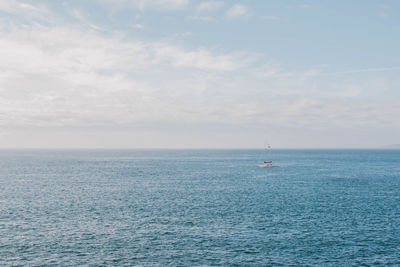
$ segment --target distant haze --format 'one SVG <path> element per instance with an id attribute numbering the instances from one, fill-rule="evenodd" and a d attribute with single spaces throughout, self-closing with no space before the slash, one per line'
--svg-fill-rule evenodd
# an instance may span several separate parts
<path id="1" fill-rule="evenodd" d="M 400 149 L 400 144 L 392 144 L 394 145 L 389 145 L 383 146 L 383 148 L 394 149 Z"/>
<path id="2" fill-rule="evenodd" d="M 395 0 L 382 1 L 365 0 L 362 5 L 351 1 L 251 1 L 133 0 L 54 1 L 48 0 L 0 0 L 0 148 L 262 148 L 266 142 L 277 148 L 379 148 L 400 143 L 400 16 L 400 2 Z"/>

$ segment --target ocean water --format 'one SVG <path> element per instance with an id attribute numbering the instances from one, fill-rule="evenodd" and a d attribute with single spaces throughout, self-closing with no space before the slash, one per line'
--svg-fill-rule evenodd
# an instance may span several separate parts
<path id="1" fill-rule="evenodd" d="M 182 150 L 178 151 L 126 150 L 58 150 L 41 151 L 37 150 L 1 150 L 0 155 L 0 265 L 72 265 L 119 266 L 128 265 L 151 266 L 261 266 L 278 265 L 309 266 L 347 266 L 351 265 L 400 266 L 400 150 L 274 150 L 270 157 L 281 167 L 277 168 L 258 168 L 257 165 L 264 159 L 262 150 Z"/>

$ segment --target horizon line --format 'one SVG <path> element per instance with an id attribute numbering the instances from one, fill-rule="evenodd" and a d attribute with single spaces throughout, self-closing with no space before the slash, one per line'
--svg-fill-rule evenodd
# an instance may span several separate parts
<path id="1" fill-rule="evenodd" d="M 105 147 L 0 147 L 0 150 L 263 150 L 266 148 L 257 148 L 253 147 L 243 148 L 207 148 L 192 147 L 182 148 L 158 148 L 146 147 L 138 148 L 130 147 L 126 148 L 114 147 L 115 148 Z M 270 150 L 394 150 L 398 149 L 399 151 L 400 147 L 390 147 L 385 146 L 381 147 L 296 147 L 298 148 L 290 147 L 274 147 Z"/>

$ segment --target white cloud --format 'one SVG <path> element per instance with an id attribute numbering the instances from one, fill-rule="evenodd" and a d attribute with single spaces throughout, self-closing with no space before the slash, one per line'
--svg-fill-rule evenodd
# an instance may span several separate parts
<path id="1" fill-rule="evenodd" d="M 194 126 L 209 125 L 278 125 L 286 127 L 305 127 L 321 129 L 329 125 L 347 127 L 356 124 L 361 127 L 385 126 L 400 127 L 395 122 L 400 110 L 400 104 L 387 99 L 376 100 L 376 96 L 382 94 L 382 82 L 367 79 L 361 83 L 357 80 L 351 80 L 322 73 L 321 68 L 312 68 L 302 71 L 287 71 L 281 64 L 269 64 L 260 69 L 250 67 L 254 56 L 247 53 L 220 54 L 204 49 L 189 49 L 167 43 L 124 41 L 114 38 L 103 37 L 95 33 L 60 27 L 31 26 L 18 28 L 0 35 L 0 103 L 1 125 L 6 126 L 64 127 L 94 127 L 118 125 L 126 127 L 133 125 L 143 128 L 159 125 L 176 125 L 189 124 Z M 360 94 L 370 98 L 360 102 Z"/>
<path id="2" fill-rule="evenodd" d="M 205 12 L 212 11 L 216 10 L 220 8 L 224 5 L 224 3 L 220 1 L 209 1 L 205 2 L 201 2 L 197 7 L 197 11 L 201 12 Z"/>
<path id="3" fill-rule="evenodd" d="M 167 43 L 125 42 L 117 39 L 102 37 L 94 33 L 59 27 L 32 26 L 16 28 L 9 32 L 1 34 L 0 43 L 0 112 L 4 117 L 0 123 L 4 126 L 61 126 L 65 127 L 99 125 L 127 125 L 131 123 L 165 121 L 190 121 L 191 113 L 184 112 L 193 108 L 183 99 L 192 97 L 191 89 L 195 88 L 197 81 L 181 77 L 186 72 L 189 78 L 192 73 L 214 73 L 235 71 L 251 60 L 251 56 L 241 53 L 219 55 L 205 49 L 191 50 Z"/>
<path id="4" fill-rule="evenodd" d="M 181 39 L 193 36 L 193 33 L 191 32 L 179 32 L 181 33 L 177 33 L 171 36 L 171 37 L 168 39 L 172 41 L 173 40 L 181 40 Z"/>
<path id="5" fill-rule="evenodd" d="M 189 0 L 99 0 L 101 1 L 108 4 L 118 7 L 122 7 L 126 6 L 134 8 L 140 10 L 152 9 L 155 10 L 176 10 L 183 9 L 187 7 L 189 3 Z"/>
<path id="6" fill-rule="evenodd" d="M 128 27 L 136 29 L 141 29 L 145 28 L 145 26 L 141 24 L 133 24 Z"/>
<path id="7" fill-rule="evenodd" d="M 206 49 L 190 49 L 168 43 L 153 42 L 127 41 L 100 36 L 96 33 L 62 27 L 31 26 L 16 28 L 9 32 L 1 33 L 0 44 L 0 102 L 1 126 L 67 127 L 103 127 L 136 125 L 141 129 L 161 125 L 190 125 L 198 127 L 202 125 L 247 125 L 252 128 L 261 125 L 279 125 L 283 127 L 305 127 L 322 130 L 326 126 L 349 127 L 356 124 L 360 127 L 400 127 L 395 118 L 400 112 L 400 103 L 387 99 L 377 100 L 377 96 L 382 95 L 382 82 L 368 78 L 363 81 L 342 79 L 345 74 L 327 75 L 319 68 L 312 68 L 302 71 L 288 71 L 280 64 L 268 64 L 259 70 L 250 64 L 256 56 L 246 53 L 219 54 Z M 360 95 L 369 98 L 360 102 Z"/>
<path id="8" fill-rule="evenodd" d="M 248 15 L 248 10 L 245 6 L 238 4 L 234 4 L 228 11 L 227 9 L 226 16 L 229 18 L 235 18 L 245 16 L 247 13 Z"/>
<path id="9" fill-rule="evenodd" d="M 36 10 L 36 8 L 35 7 L 28 4 L 17 2 L 19 1 L 13 0 L 4 0 L 0 1 L 0 10 L 4 12 L 11 13 L 17 12 L 21 10 L 21 9 L 30 10 Z"/>
<path id="10" fill-rule="evenodd" d="M 15 0 L 1 0 L 0 3 L 0 11 L 18 16 L 24 17 L 26 19 L 38 20 L 49 21 L 50 19 L 54 19 L 54 18 L 53 14 L 49 11 L 47 7 L 41 4 L 33 5 Z"/>
<path id="11" fill-rule="evenodd" d="M 75 9 L 73 9 L 68 11 L 69 15 L 81 24 L 81 26 L 83 26 L 91 30 L 96 31 L 108 31 L 104 28 L 99 26 L 92 23 L 91 22 L 87 17 L 86 13 L 85 15 L 81 10 Z"/>
<path id="12" fill-rule="evenodd" d="M 160 44 L 155 47 L 155 51 L 157 58 L 166 60 L 170 62 L 173 66 L 180 67 L 192 67 L 200 69 L 216 71 L 233 71 L 238 69 L 246 65 L 251 58 L 248 54 L 240 55 L 242 54 L 220 55 L 213 55 L 209 50 L 203 49 L 192 51 L 187 51 L 177 47 L 168 45 Z"/>
<path id="13" fill-rule="evenodd" d="M 188 19 L 190 20 L 197 21 L 212 22 L 217 20 L 213 17 L 209 16 L 189 16 Z"/>

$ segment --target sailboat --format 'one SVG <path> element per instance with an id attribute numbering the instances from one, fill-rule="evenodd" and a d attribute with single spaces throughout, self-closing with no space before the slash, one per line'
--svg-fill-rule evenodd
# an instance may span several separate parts
<path id="1" fill-rule="evenodd" d="M 269 161 L 267 160 L 268 156 L 267 158 L 268 153 L 268 149 L 271 149 L 271 147 L 268 143 L 265 147 L 265 152 L 266 158 L 263 163 L 258 165 L 258 167 L 264 168 L 267 167 L 279 167 L 279 165 L 273 164 L 271 160 Z"/>

